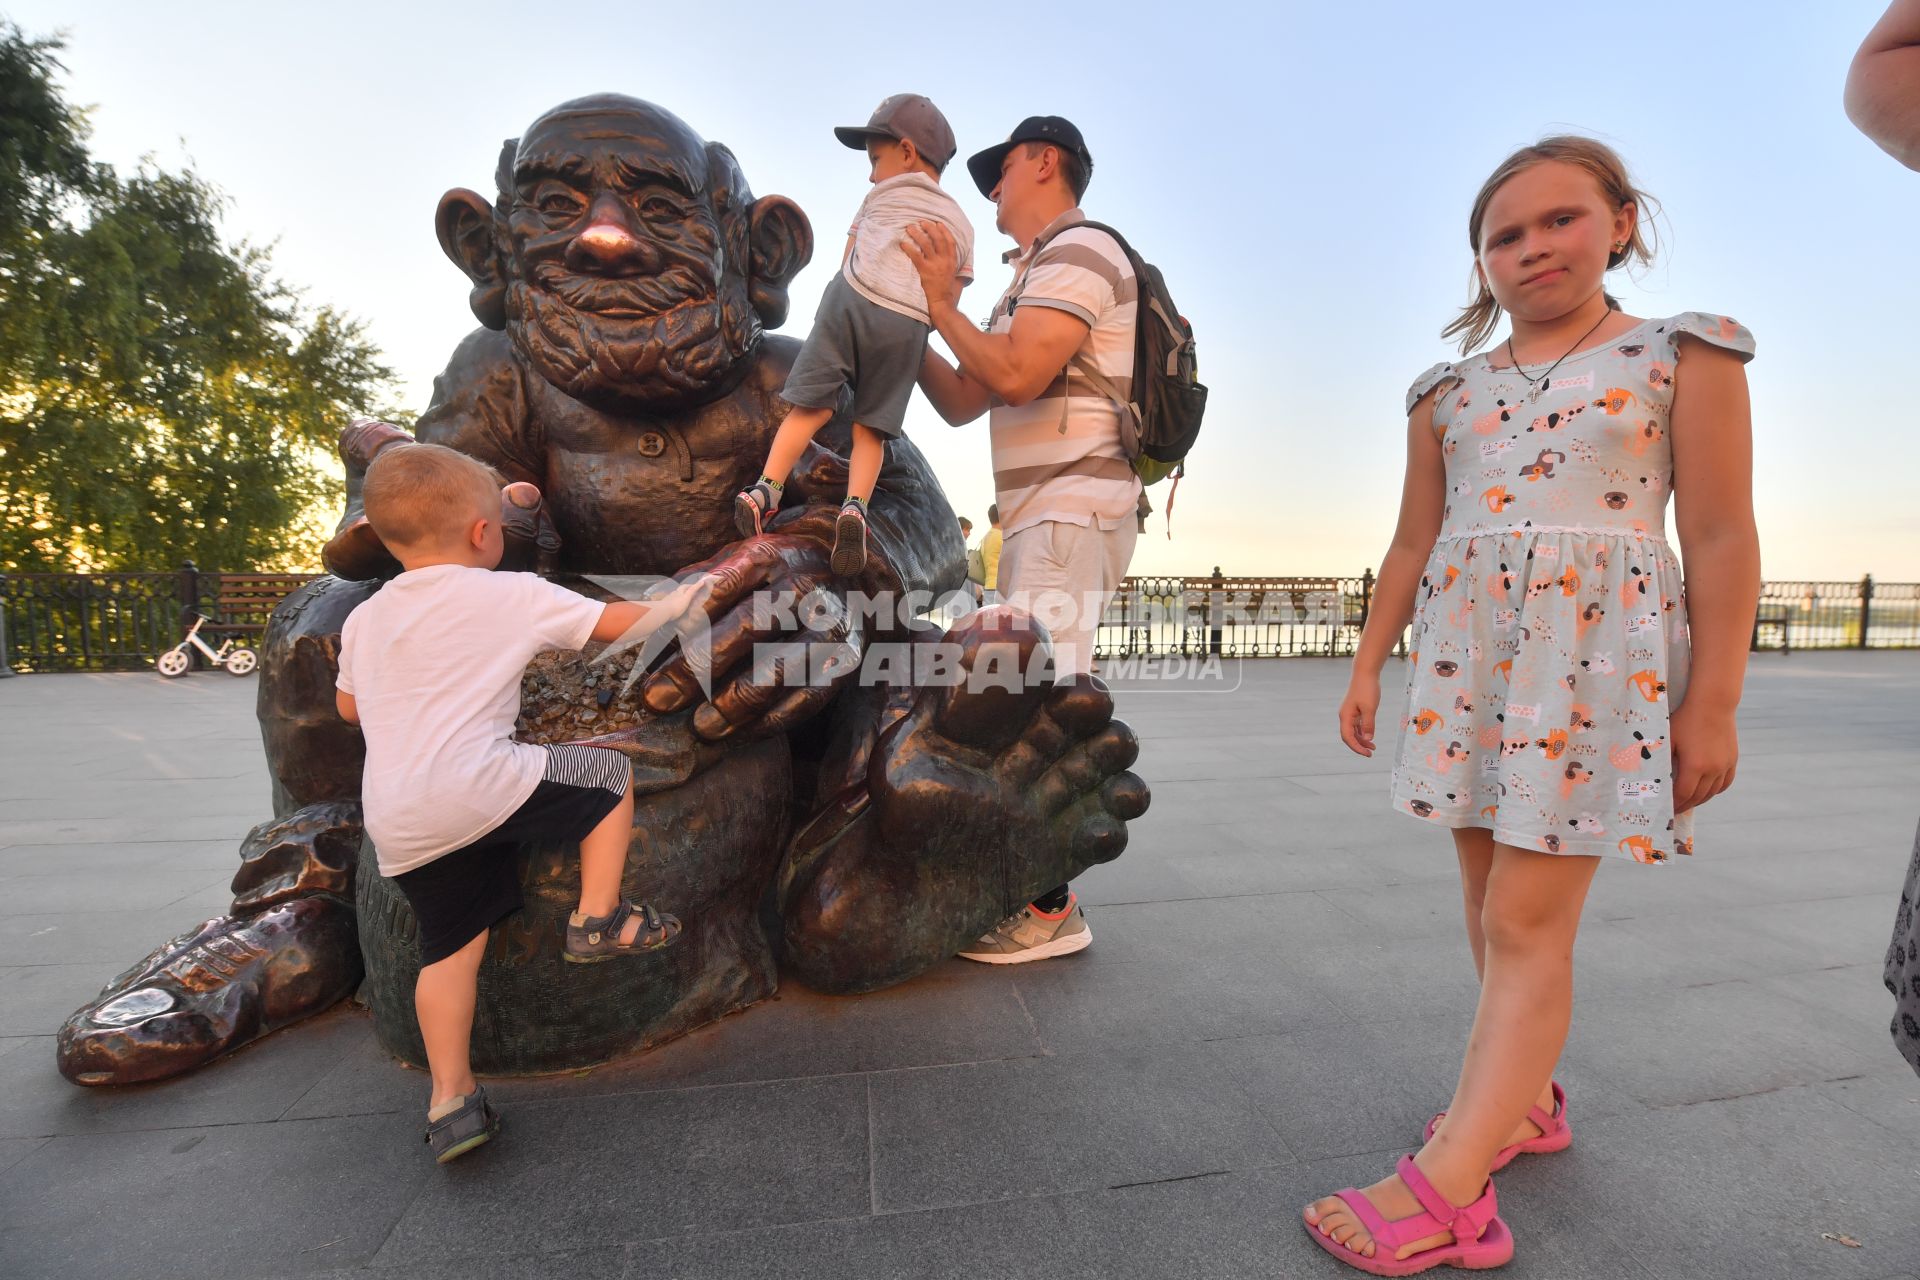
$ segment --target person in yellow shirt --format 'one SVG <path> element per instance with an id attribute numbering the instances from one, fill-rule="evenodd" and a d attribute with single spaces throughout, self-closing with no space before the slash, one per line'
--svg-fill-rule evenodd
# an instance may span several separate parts
<path id="1" fill-rule="evenodd" d="M 984 574 L 982 585 L 984 603 L 991 604 L 999 600 L 997 589 L 997 571 L 1002 545 L 1002 533 L 999 509 L 997 503 L 989 506 L 988 517 L 991 527 L 981 542 L 980 551 Z"/>

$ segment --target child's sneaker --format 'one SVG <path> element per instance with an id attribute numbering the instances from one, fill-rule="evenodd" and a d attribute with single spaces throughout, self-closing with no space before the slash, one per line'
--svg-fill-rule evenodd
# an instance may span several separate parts
<path id="1" fill-rule="evenodd" d="M 848 500 L 842 507 L 836 523 L 836 534 L 830 565 L 832 573 L 840 577 L 853 577 L 866 567 L 867 555 L 866 541 L 867 527 L 864 505 L 856 500 Z"/>
<path id="2" fill-rule="evenodd" d="M 457 1108 L 435 1120 L 430 1120 L 425 1139 L 438 1163 L 445 1164 L 483 1144 L 500 1131 L 500 1117 L 488 1103 L 483 1087 L 476 1084 L 474 1090 L 462 1098 Z"/>
<path id="3" fill-rule="evenodd" d="M 739 493 L 735 500 L 735 517 L 736 527 L 742 537 L 752 537 L 763 533 L 765 523 L 779 507 L 780 493 L 763 478 Z"/>
<path id="4" fill-rule="evenodd" d="M 649 903 L 638 905 L 623 901 L 607 917 L 592 917 L 576 912 L 570 914 L 563 958 L 570 963 L 594 963 L 618 957 L 661 950 L 673 944 L 682 932 L 681 922 L 675 916 L 656 912 Z M 637 913 L 642 923 L 631 942 L 621 943 L 620 936 L 627 919 Z"/>

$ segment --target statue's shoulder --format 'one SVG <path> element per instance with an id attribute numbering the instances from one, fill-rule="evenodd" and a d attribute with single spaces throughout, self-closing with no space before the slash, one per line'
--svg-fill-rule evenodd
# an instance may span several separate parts
<path id="1" fill-rule="evenodd" d="M 802 345 L 801 340 L 782 334 L 765 334 L 759 344 L 752 373 L 748 381 L 760 388 L 769 389 L 776 397 L 784 386 Z"/>
<path id="2" fill-rule="evenodd" d="M 519 357 L 505 331 L 480 327 L 470 332 L 456 345 L 440 378 L 451 383 L 464 384 L 483 382 L 502 377 L 519 378 L 521 373 Z"/>
<path id="3" fill-rule="evenodd" d="M 435 379 L 430 404 L 416 425 L 416 434 L 424 440 L 460 448 L 499 466 L 505 462 L 524 462 L 531 443 L 523 439 L 530 427 L 526 376 L 518 354 L 504 332 L 480 327 L 466 336 L 454 350 L 444 371 Z"/>

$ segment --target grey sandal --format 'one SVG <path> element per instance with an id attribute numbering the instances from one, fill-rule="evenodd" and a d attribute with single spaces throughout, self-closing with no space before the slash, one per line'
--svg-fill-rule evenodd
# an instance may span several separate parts
<path id="1" fill-rule="evenodd" d="M 681 923 L 675 916 L 656 912 L 650 904 L 638 905 L 623 901 L 607 917 L 570 916 L 563 958 L 570 963 L 594 963 L 625 955 L 632 955 L 661 950 L 675 942 L 681 933 Z M 642 925 L 630 943 L 621 943 L 620 935 L 628 917 L 637 914 Z"/>
<path id="2" fill-rule="evenodd" d="M 484 1088 L 476 1084 L 474 1090 L 466 1095 L 460 1108 L 436 1121 L 431 1121 L 424 1137 L 438 1163 L 445 1164 L 483 1144 L 500 1131 L 501 1119 L 487 1101 Z"/>
<path id="3" fill-rule="evenodd" d="M 742 537 L 752 537 L 763 533 L 765 524 L 778 509 L 781 495 L 763 480 L 755 483 L 735 496 L 735 525 Z"/>

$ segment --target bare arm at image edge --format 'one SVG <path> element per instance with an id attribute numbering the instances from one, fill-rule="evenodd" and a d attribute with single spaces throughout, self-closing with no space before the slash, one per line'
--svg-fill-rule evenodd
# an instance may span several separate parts
<path id="1" fill-rule="evenodd" d="M 1864 41 L 1851 64 L 1844 95 L 1846 114 L 1864 134 L 1905 166 L 1920 171 L 1920 0 L 1894 0 Z"/>

